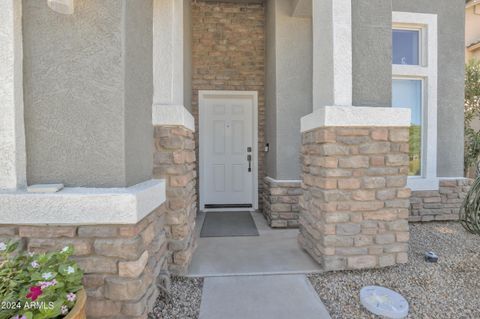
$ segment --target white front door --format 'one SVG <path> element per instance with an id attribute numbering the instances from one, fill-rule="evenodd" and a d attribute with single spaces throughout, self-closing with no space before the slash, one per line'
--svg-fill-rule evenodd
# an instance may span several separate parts
<path id="1" fill-rule="evenodd" d="M 201 209 L 251 209 L 256 208 L 256 172 L 257 168 L 256 161 L 256 109 L 257 97 L 256 92 L 199 91 L 200 111 L 200 183 Z"/>

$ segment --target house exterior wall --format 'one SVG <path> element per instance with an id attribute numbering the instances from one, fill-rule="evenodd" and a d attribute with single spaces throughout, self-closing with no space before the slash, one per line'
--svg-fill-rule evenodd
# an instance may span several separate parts
<path id="1" fill-rule="evenodd" d="M 23 5 L 24 66 L 25 117 L 27 154 L 27 179 L 29 184 L 61 182 L 68 186 L 119 187 L 132 185 L 150 178 L 152 169 L 152 130 L 151 126 L 152 86 L 152 1 L 143 1 L 141 5 L 134 5 L 128 1 L 76 1 L 75 13 L 71 16 L 57 14 L 48 8 L 45 1 L 24 0 Z"/>
<path id="2" fill-rule="evenodd" d="M 312 73 L 311 69 L 312 55 L 312 29 L 311 19 L 291 17 L 291 1 L 285 0 L 277 0 L 275 21 L 276 29 L 275 37 L 276 63 L 276 131 L 277 138 L 276 153 L 276 175 L 271 177 L 280 180 L 298 180 L 300 174 L 299 151 L 301 143 L 300 128 L 300 118 L 312 111 Z"/>
<path id="3" fill-rule="evenodd" d="M 152 144 L 153 140 L 152 111 L 153 87 L 153 48 L 152 44 L 153 10 L 153 4 L 152 0 L 136 2 L 125 1 L 125 6 L 124 65 L 125 69 L 124 76 L 124 106 L 125 118 L 124 137 L 126 186 L 135 184 L 141 181 L 151 178 L 153 166 L 152 162 L 153 150 Z"/>
<path id="4" fill-rule="evenodd" d="M 470 7 L 465 10 L 465 24 L 466 28 L 465 33 L 465 46 L 467 47 L 474 43 L 480 43 L 480 4 Z M 465 51 L 465 61 L 468 62 L 472 58 L 480 59 L 480 48 L 478 48 L 474 51 L 471 51 L 466 48 Z"/>
<path id="5" fill-rule="evenodd" d="M 391 59 L 392 45 L 392 5 L 391 0 L 356 0 L 352 2 L 352 51 L 353 67 L 352 74 L 353 80 L 353 106 L 361 106 L 389 107 L 392 103 L 392 63 Z"/>
<path id="6" fill-rule="evenodd" d="M 265 75 L 265 16 L 263 4 L 199 2 L 192 4 L 193 44 L 193 57 L 192 108 L 198 133 L 198 90 L 225 90 L 258 91 L 258 164 L 259 204 L 261 200 L 264 172 L 264 139 L 265 103 L 264 89 Z M 198 146 L 198 134 L 196 134 L 197 144 Z"/>
<path id="7" fill-rule="evenodd" d="M 437 173 L 439 177 L 463 177 L 463 143 L 459 143 L 463 138 L 464 117 L 463 113 L 464 85 L 464 38 L 460 36 L 465 32 L 465 0 L 439 0 L 434 2 L 427 0 L 392 0 L 393 11 L 425 13 L 438 14 L 438 120 Z"/>
<path id="8" fill-rule="evenodd" d="M 300 118 L 312 111 L 312 22 L 310 17 L 292 17 L 291 1 L 285 0 L 267 1 L 266 10 L 266 114 L 266 141 L 269 145 L 269 150 L 266 154 L 266 177 L 264 181 L 264 208 L 263 212 L 271 227 L 298 227 L 299 209 L 298 201 L 301 184 L 299 178 L 300 174 L 299 151 L 301 142 L 300 133 Z"/>
<path id="9" fill-rule="evenodd" d="M 266 52 L 265 89 L 265 101 L 266 105 L 265 110 L 265 142 L 269 144 L 269 151 L 265 153 L 265 174 L 268 176 L 276 177 L 277 171 L 277 133 L 276 135 L 277 127 L 277 100 L 276 96 L 277 90 L 276 53 L 276 11 L 277 1 L 267 1 L 265 9 L 266 23 L 265 31 L 266 33 L 265 48 Z"/>

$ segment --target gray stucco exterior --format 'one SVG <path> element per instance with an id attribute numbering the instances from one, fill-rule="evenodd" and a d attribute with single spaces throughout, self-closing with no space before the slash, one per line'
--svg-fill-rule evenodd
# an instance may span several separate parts
<path id="1" fill-rule="evenodd" d="M 153 91 L 153 0 L 139 1 L 131 1 L 125 0 L 124 7 L 125 27 L 124 34 L 124 85 L 125 89 L 124 96 L 125 127 L 124 131 L 125 137 L 124 147 L 125 157 L 125 181 L 123 185 L 128 186 L 133 185 L 151 178 L 153 169 L 153 136 L 152 113 Z"/>
<path id="2" fill-rule="evenodd" d="M 463 176 L 463 165 L 464 151 L 463 147 L 464 125 L 463 101 L 464 97 L 464 52 L 465 8 L 465 2 L 461 0 L 439 0 L 435 1 L 425 0 L 393 0 L 393 11 L 399 11 L 438 14 L 438 148 L 437 171 L 439 177 L 456 177 Z"/>
<path id="3" fill-rule="evenodd" d="M 354 106 L 370 106 L 387 107 L 391 106 L 392 90 L 391 54 L 392 50 L 392 5 L 391 0 L 357 0 L 352 2 L 352 63 L 353 67 L 352 74 L 353 87 L 352 98 Z"/>
<path id="4" fill-rule="evenodd" d="M 299 153 L 301 138 L 300 133 L 300 118 L 312 112 L 312 27 L 310 18 L 291 17 L 291 1 L 287 0 L 269 1 L 267 7 L 267 62 L 266 101 L 267 105 L 266 114 L 266 131 L 267 141 L 270 145 L 270 151 L 267 155 L 267 175 L 273 178 L 283 180 L 298 180 L 300 174 Z"/>
<path id="5" fill-rule="evenodd" d="M 265 88 L 265 139 L 269 146 L 269 150 L 265 155 L 265 175 L 275 178 L 277 170 L 276 156 L 277 150 L 277 137 L 276 133 L 277 129 L 276 118 L 276 64 L 276 19 L 276 1 L 267 1 L 265 12 L 266 18 L 266 47 Z"/>
<path id="6" fill-rule="evenodd" d="M 151 124 L 152 84 L 152 1 L 105 0 L 91 2 L 84 0 L 77 0 L 74 16 L 60 15 L 50 10 L 43 1 L 23 0 L 24 74 L 26 140 L 27 148 L 27 178 L 29 184 L 61 182 L 69 186 L 128 186 L 150 178 L 152 169 L 152 128 Z M 463 176 L 463 133 L 463 39 L 456 35 L 464 33 L 464 0 L 357 0 L 352 2 L 353 106 L 391 106 L 391 35 L 392 11 L 438 13 L 439 31 L 438 96 L 438 177 Z M 300 118 L 312 112 L 312 18 L 292 17 L 292 0 L 266 1 L 266 101 L 265 134 L 271 150 L 266 154 L 266 175 L 278 179 L 299 179 Z M 191 39 L 191 5 L 189 0 L 184 0 L 184 45 L 183 62 L 184 84 L 184 106 L 191 111 L 191 80 L 192 76 Z"/>
<path id="7" fill-rule="evenodd" d="M 442 0 L 435 2 L 424 0 L 352 0 L 352 12 L 353 106 L 391 107 L 392 91 L 392 11 L 399 11 L 438 14 L 438 146 L 437 171 L 439 177 L 456 177 L 463 176 L 463 106 L 464 72 L 464 44 L 461 35 L 464 31 L 464 0 Z M 312 98 L 312 94 L 302 82 L 311 81 L 312 59 L 306 55 L 311 49 L 311 31 L 310 19 L 291 18 L 288 1 L 267 1 L 267 46 L 266 100 L 267 104 L 266 129 L 267 140 L 270 144 L 270 152 L 266 157 L 267 175 L 279 179 L 298 179 L 298 161 L 294 154 L 298 154 L 299 146 L 296 140 L 295 119 L 300 114 L 305 115 L 312 111 L 310 107 L 304 107 Z M 326 82 L 323 91 L 329 92 Z M 325 95 L 325 104 L 328 104 L 329 97 Z M 302 32 L 310 37 L 307 39 L 303 37 Z"/>
<path id="8" fill-rule="evenodd" d="M 91 1 L 79 0 L 75 2 L 75 13 L 71 15 L 57 14 L 48 8 L 45 1 L 23 0 L 23 13 L 25 118 L 27 153 L 27 178 L 29 184 L 60 182 L 68 186 L 119 187 L 132 185 L 151 178 L 152 169 L 153 139 L 151 115 L 152 97 L 152 1 L 141 1 L 141 5 L 124 0 Z"/>

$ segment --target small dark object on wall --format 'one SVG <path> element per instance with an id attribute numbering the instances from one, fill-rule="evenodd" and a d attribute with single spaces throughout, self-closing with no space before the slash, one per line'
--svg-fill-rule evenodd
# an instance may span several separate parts
<path id="1" fill-rule="evenodd" d="M 430 251 L 425 253 L 425 259 L 427 262 L 436 263 L 438 260 L 438 256 L 432 251 Z"/>

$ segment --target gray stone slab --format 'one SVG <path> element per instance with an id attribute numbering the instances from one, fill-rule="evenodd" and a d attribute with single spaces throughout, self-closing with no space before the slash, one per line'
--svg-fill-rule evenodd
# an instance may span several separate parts
<path id="1" fill-rule="evenodd" d="M 226 237 L 249 236 L 258 236 L 259 234 L 254 221 L 250 213 L 251 212 L 208 212 L 205 217 L 200 235 L 200 237 Z"/>
<path id="2" fill-rule="evenodd" d="M 328 312 L 305 275 L 276 275 L 274 276 L 244 276 L 222 277 L 210 277 L 205 279 L 199 319 L 295 319 L 330 319 Z"/>

